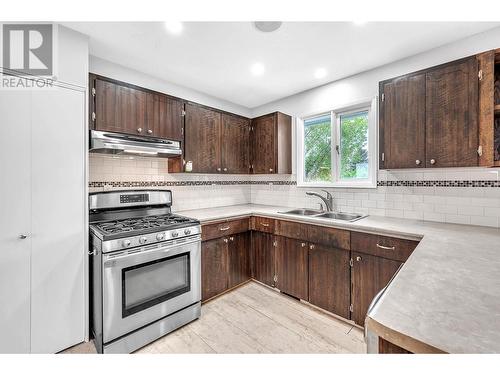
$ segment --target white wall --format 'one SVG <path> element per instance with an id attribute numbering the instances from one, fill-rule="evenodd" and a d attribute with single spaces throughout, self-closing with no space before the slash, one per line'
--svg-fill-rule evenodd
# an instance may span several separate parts
<path id="1" fill-rule="evenodd" d="M 90 72 L 108 77 L 167 94 L 208 106 L 244 116 L 249 117 L 251 112 L 248 108 L 202 93 L 198 91 L 181 86 L 165 81 L 135 70 L 102 59 L 91 55 L 90 58 Z"/>
<path id="2" fill-rule="evenodd" d="M 301 116 L 319 113 L 325 110 L 340 108 L 357 101 L 372 97 L 378 94 L 378 82 L 390 78 L 447 62 L 488 50 L 500 47 L 500 28 L 496 28 L 414 56 L 365 72 L 343 79 L 252 109 L 251 113 L 254 117 L 274 111 L 280 111 L 295 116 Z"/>

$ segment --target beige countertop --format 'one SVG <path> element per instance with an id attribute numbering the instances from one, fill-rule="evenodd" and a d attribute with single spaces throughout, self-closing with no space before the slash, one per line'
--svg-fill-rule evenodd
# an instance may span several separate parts
<path id="1" fill-rule="evenodd" d="M 238 205 L 176 212 L 205 222 L 253 214 L 366 232 L 385 234 L 408 239 L 423 239 L 394 279 L 370 314 L 372 323 L 367 326 L 380 336 L 391 337 L 401 335 L 396 341 L 410 350 L 418 351 L 422 342 L 427 349 L 452 353 L 500 353 L 500 229 L 373 216 L 351 223 L 278 213 L 292 208 L 257 205 Z"/>

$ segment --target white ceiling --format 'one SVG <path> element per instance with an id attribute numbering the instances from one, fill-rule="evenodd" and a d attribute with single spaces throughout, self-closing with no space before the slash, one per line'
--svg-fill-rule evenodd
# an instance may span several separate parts
<path id="1" fill-rule="evenodd" d="M 359 25 L 348 22 L 285 22 L 277 32 L 263 33 L 255 29 L 252 22 L 185 22 L 182 34 L 174 35 L 166 31 L 163 23 L 153 22 L 72 22 L 65 25 L 90 36 L 90 54 L 148 74 L 249 108 L 253 108 L 284 97 L 428 50 L 498 26 L 500 23 L 370 23 Z M 250 72 L 250 66 L 256 62 L 264 63 L 265 73 L 257 77 Z M 314 78 L 315 69 L 325 67 L 328 75 L 320 79 Z"/>

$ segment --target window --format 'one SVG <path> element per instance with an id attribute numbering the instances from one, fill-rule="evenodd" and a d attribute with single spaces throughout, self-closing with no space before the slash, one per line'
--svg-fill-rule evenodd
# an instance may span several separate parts
<path id="1" fill-rule="evenodd" d="M 376 167 L 377 163 L 376 154 L 376 101 L 341 110 L 333 111 L 297 120 L 298 160 L 298 186 L 339 187 L 376 187 Z"/>

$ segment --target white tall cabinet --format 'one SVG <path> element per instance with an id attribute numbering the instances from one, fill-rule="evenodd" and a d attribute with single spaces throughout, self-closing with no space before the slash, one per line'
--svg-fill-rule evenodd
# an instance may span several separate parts
<path id="1" fill-rule="evenodd" d="M 0 307 L 0 353 L 47 353 L 58 352 L 85 339 L 85 313 L 84 256 L 86 247 L 85 186 L 85 91 L 72 88 L 55 87 L 51 89 L 26 92 L 0 91 L 0 111 L 2 122 L 0 129 L 0 175 L 3 181 L 0 186 Z"/>
<path id="2" fill-rule="evenodd" d="M 85 37 L 68 29 L 60 27 L 58 45 L 59 85 L 49 89 L 0 89 L 0 353 L 54 353 L 86 340 L 88 326 L 87 255 L 88 240 L 86 172 L 87 147 L 86 84 L 88 73 L 88 45 Z"/>

